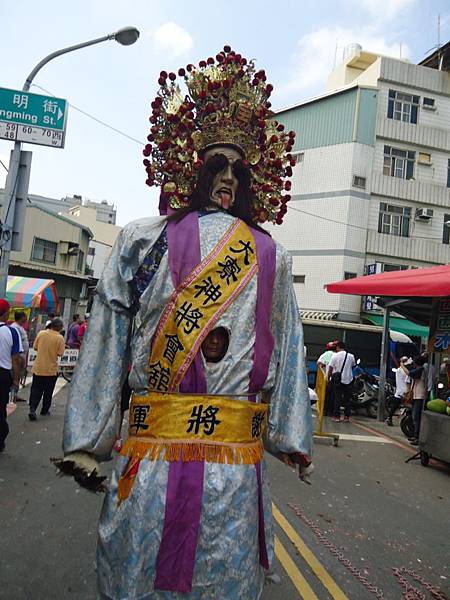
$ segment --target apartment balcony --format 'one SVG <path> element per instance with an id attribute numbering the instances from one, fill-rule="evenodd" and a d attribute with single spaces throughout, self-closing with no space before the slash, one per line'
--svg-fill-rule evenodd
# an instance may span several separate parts
<path id="1" fill-rule="evenodd" d="M 434 205 L 446 207 L 450 206 L 450 189 L 441 185 L 437 185 L 414 180 L 408 180 L 381 174 L 382 173 L 373 173 L 372 178 L 371 193 L 375 195 L 412 201 L 425 205 Z"/>
<path id="2" fill-rule="evenodd" d="M 383 115 L 378 114 L 376 124 L 376 135 L 387 140 L 391 140 L 396 142 L 400 141 L 406 143 L 416 146 L 426 147 L 446 152 L 450 152 L 450 131 L 447 129 L 436 128 L 417 124 L 413 124 L 387 118 Z"/>
<path id="3" fill-rule="evenodd" d="M 409 238 L 379 233 L 373 230 L 368 230 L 366 254 L 372 254 L 395 258 L 408 259 L 414 261 L 427 262 L 433 264 L 445 264 L 450 263 L 450 246 L 436 241 L 411 237 Z"/>

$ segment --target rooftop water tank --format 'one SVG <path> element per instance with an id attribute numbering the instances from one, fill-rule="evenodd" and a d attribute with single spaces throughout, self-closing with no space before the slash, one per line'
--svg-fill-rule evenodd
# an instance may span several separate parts
<path id="1" fill-rule="evenodd" d="M 361 45 L 357 43 L 351 43 L 346 46 L 344 50 L 344 60 L 345 60 L 351 57 L 351 56 L 358 55 L 362 52 L 363 49 Z"/>

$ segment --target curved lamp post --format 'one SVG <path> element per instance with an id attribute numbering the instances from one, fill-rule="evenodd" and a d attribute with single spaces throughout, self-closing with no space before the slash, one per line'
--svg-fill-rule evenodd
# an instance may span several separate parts
<path id="1" fill-rule="evenodd" d="M 2 208 L 0 227 L 0 248 L 1 252 L 0 265 L 0 298 L 4 298 L 6 294 L 6 290 L 12 239 L 12 232 L 14 223 L 16 188 L 20 161 L 21 143 L 16 141 L 11 156 L 5 188 L 4 201 Z M 64 54 L 97 44 L 105 41 L 114 40 L 120 44 L 126 46 L 133 44 L 138 40 L 140 33 L 135 27 L 128 26 L 110 34 L 58 50 L 48 55 L 35 66 L 26 79 L 22 89 L 25 93 L 28 91 L 36 75 L 41 69 L 45 65 L 53 59 Z"/>

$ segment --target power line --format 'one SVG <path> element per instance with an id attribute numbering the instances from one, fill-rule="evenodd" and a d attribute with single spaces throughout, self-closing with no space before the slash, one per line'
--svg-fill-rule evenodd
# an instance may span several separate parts
<path id="1" fill-rule="evenodd" d="M 74 105 L 70 103 L 69 104 L 72 108 L 91 119 L 124 137 L 139 144 L 141 147 L 145 145 L 145 143 L 114 127 Z M 333 219 L 312 213 L 301 209 L 294 208 L 290 202 L 289 206 L 289 210 L 292 210 L 301 213 L 336 224 L 354 228 L 367 232 L 369 228 L 344 222 Z M 416 235 L 409 239 L 422 239 L 430 241 L 442 239 Z M 55 98 L 55 94 L 33 82 L 32 86 L 36 87 Z M 6 168 L 2 162 L 2 165 Z"/>
<path id="2" fill-rule="evenodd" d="M 340 221 L 326 217 L 300 209 L 294 207 L 291 202 L 288 206 L 288 210 L 292 210 L 296 212 L 302 213 L 320 219 L 337 224 L 362 230 L 366 232 L 369 231 L 375 231 L 369 229 L 369 228 Z M 442 239 L 439 237 L 430 237 L 414 235 L 410 237 L 406 237 L 406 239 L 422 239 L 430 241 L 438 240 Z"/>
<path id="3" fill-rule="evenodd" d="M 117 133 L 130 140 L 135 142 L 141 146 L 141 147 L 145 145 L 145 143 L 137 139 L 118 129 L 85 111 L 76 106 L 68 101 L 70 107 L 98 123 Z M 48 94 L 54 97 L 56 96 L 51 92 L 42 87 L 37 84 L 33 83 L 32 86 L 36 87 Z"/>

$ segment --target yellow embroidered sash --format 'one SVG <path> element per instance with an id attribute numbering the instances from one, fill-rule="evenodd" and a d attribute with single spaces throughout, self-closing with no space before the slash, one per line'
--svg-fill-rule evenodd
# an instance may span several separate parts
<path id="1" fill-rule="evenodd" d="M 256 464 L 262 460 L 263 452 L 262 436 L 266 425 L 268 405 L 239 400 L 224 396 L 212 395 L 149 392 L 146 396 L 133 395 L 129 411 L 129 436 L 120 453 L 130 458 L 118 484 L 118 497 L 119 503 L 126 499 L 131 491 L 140 461 L 146 458 L 153 461 L 162 459 L 169 462 L 180 461 L 186 462 L 199 461 L 233 464 Z"/>
<path id="2" fill-rule="evenodd" d="M 255 242 L 249 227 L 242 221 L 236 220 L 229 228 L 212 251 L 185 279 L 172 296 L 160 319 L 154 338 L 148 365 L 149 389 L 161 392 L 177 391 L 182 380 L 206 336 L 223 313 L 246 286 L 258 270 Z"/>
<path id="3" fill-rule="evenodd" d="M 207 460 L 207 454 L 211 453 L 211 462 L 252 463 L 262 459 L 259 453 L 261 436 L 264 430 L 268 405 L 235 399 L 225 396 L 182 393 L 171 393 L 165 394 L 151 392 L 144 396 L 133 395 L 130 406 L 129 417 L 129 437 L 121 453 L 128 454 L 127 448 L 141 441 L 144 452 L 151 460 L 158 460 L 165 449 L 164 460 L 171 461 Z M 258 456 L 250 456 L 255 449 Z"/>

